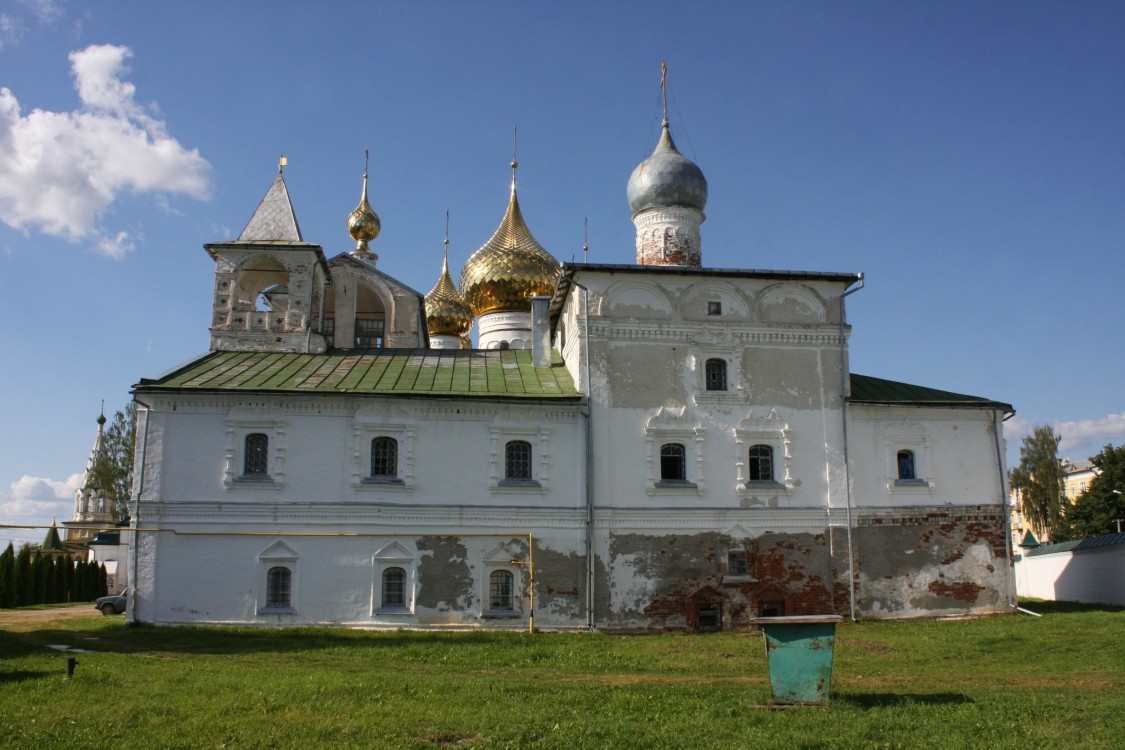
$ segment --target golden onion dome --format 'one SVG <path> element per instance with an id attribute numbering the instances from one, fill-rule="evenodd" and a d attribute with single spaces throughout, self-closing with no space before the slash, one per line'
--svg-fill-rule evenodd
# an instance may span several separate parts
<path id="1" fill-rule="evenodd" d="M 429 335 L 466 336 L 472 327 L 474 318 L 471 310 L 454 284 L 448 269 L 448 256 L 443 261 L 443 268 L 438 282 L 424 298 Z"/>
<path id="2" fill-rule="evenodd" d="M 498 311 L 530 311 L 529 297 L 553 294 L 560 272 L 559 262 L 534 239 L 523 218 L 517 199 L 515 181 L 513 176 L 510 201 L 500 225 L 492 237 L 467 260 L 460 277 L 460 288 L 465 301 L 476 316 Z"/>
<path id="3" fill-rule="evenodd" d="M 373 210 L 368 200 L 367 189 L 368 175 L 366 170 L 363 177 L 363 184 L 361 200 L 357 208 L 350 213 L 347 222 L 348 232 L 357 243 L 356 248 L 352 251 L 353 255 L 370 258 L 375 255 L 366 244 L 377 237 L 381 229 L 381 222 L 378 216 Z"/>

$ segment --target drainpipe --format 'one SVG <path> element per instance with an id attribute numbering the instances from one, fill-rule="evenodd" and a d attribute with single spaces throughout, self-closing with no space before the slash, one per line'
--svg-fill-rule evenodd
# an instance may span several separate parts
<path id="1" fill-rule="evenodd" d="M 585 512 L 586 598 L 587 626 L 589 630 L 596 630 L 594 607 L 595 597 L 595 565 L 593 545 L 594 525 L 594 500 L 592 405 L 592 391 L 590 357 L 589 328 L 588 288 L 571 278 L 571 283 L 583 291 L 583 349 L 585 384 L 587 392 L 585 419 Z"/>
<path id="2" fill-rule="evenodd" d="M 1001 443 L 1002 424 L 1012 417 L 1016 412 L 1007 412 L 998 422 L 996 417 L 1003 412 L 993 410 L 994 436 L 1001 503 L 1003 510 L 1003 532 L 1005 539 L 1005 553 L 1007 566 L 1008 584 L 1008 603 L 1010 607 L 1018 608 L 1018 595 L 1015 589 L 1015 580 L 1013 564 L 1013 556 L 1011 532 L 1009 525 L 1009 512 L 1005 465 Z"/>
<path id="3" fill-rule="evenodd" d="M 859 286 L 846 290 L 840 298 L 840 379 L 842 403 L 843 458 L 844 462 L 847 532 L 849 595 L 850 617 L 852 621 L 856 621 L 856 602 L 853 533 L 852 498 L 850 476 L 850 462 L 848 444 L 848 399 L 850 395 L 849 368 L 845 366 L 847 359 L 846 355 L 845 334 L 846 316 L 844 299 L 850 295 L 864 288 L 864 277 L 862 271 L 859 275 Z"/>
<path id="4" fill-rule="evenodd" d="M 145 421 L 141 444 L 140 467 L 136 500 L 133 510 L 132 571 L 130 582 L 133 594 L 133 600 L 132 605 L 128 607 L 128 622 L 136 622 L 137 583 L 138 567 L 140 524 L 140 515 L 141 497 L 143 493 L 147 452 L 147 437 L 151 414 L 151 406 L 143 402 L 134 395 L 134 403 L 145 408 Z"/>

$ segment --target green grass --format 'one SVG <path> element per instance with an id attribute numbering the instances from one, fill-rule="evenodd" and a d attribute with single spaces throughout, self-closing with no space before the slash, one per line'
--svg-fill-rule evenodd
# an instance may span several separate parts
<path id="1" fill-rule="evenodd" d="M 353 748 L 1021 748 L 1120 748 L 1125 741 L 1125 610 L 1042 603 L 1027 606 L 1045 614 L 1041 619 L 1022 615 L 975 620 L 844 624 L 838 630 L 831 703 L 822 708 L 765 710 L 770 697 L 762 636 L 756 632 L 703 635 L 611 636 L 598 634 L 378 633 L 322 629 L 257 630 L 174 628 L 123 628 L 121 617 L 86 617 L 42 621 L 26 628 L 8 621 L 0 636 L 0 747 L 25 748 Z M 46 648 L 47 644 L 64 644 L 97 652 L 79 655 L 76 677 L 65 681 L 65 654 Z"/>

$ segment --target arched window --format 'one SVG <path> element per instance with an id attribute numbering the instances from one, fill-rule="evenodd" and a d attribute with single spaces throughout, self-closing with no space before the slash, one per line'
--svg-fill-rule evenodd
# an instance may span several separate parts
<path id="1" fill-rule="evenodd" d="M 514 609 L 513 602 L 513 574 L 506 570 L 493 570 L 489 577 L 489 609 L 496 611 L 509 611 Z"/>
<path id="2" fill-rule="evenodd" d="M 727 362 L 722 359 L 713 358 L 706 361 L 705 366 L 705 387 L 707 391 L 727 391 Z"/>
<path id="3" fill-rule="evenodd" d="M 661 445 L 660 459 L 661 481 L 686 481 L 686 469 L 685 450 L 684 446 L 678 443 L 670 443 Z"/>
<path id="4" fill-rule="evenodd" d="M 749 481 L 773 481 L 773 448 L 767 445 L 758 444 L 752 446 L 749 450 Z"/>
<path id="5" fill-rule="evenodd" d="M 392 479 L 397 477 L 397 453 L 398 445 L 396 439 L 388 437 L 375 437 L 371 443 L 370 476 L 374 478 Z"/>
<path id="6" fill-rule="evenodd" d="M 244 474 L 264 476 L 268 474 L 268 436 L 261 433 L 253 433 L 246 436 L 245 441 Z"/>
<path id="7" fill-rule="evenodd" d="M 909 450 L 902 450 L 897 452 L 898 480 L 916 480 L 915 458 L 914 453 Z"/>
<path id="8" fill-rule="evenodd" d="M 518 440 L 507 442 L 505 453 L 505 480 L 532 480 L 532 448 L 530 443 Z"/>
<path id="9" fill-rule="evenodd" d="M 289 568 L 281 566 L 276 566 L 269 569 L 267 575 L 267 588 L 266 607 L 271 608 L 291 608 L 291 592 L 292 574 Z"/>
<path id="10" fill-rule="evenodd" d="M 405 608 L 406 604 L 405 588 L 406 574 L 404 569 L 400 567 L 391 567 L 384 570 L 382 576 L 382 585 L 381 608 Z"/>

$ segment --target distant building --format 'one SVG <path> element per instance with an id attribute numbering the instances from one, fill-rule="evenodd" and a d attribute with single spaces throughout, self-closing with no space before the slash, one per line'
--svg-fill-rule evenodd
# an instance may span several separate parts
<path id="1" fill-rule="evenodd" d="M 159 624 L 326 624 L 371 628 L 528 628 L 633 630 L 738 628 L 758 615 L 839 613 L 871 618 L 1004 611 L 1014 588 L 1005 524 L 1004 419 L 1014 411 L 1005 403 L 851 373 L 845 298 L 862 286 L 862 274 L 705 268 L 700 237 L 708 186 L 699 168 L 677 152 L 666 120 L 657 147 L 629 178 L 627 194 L 636 231 L 635 264 L 560 264 L 532 235 L 519 207 L 514 172 L 506 209 L 496 233 L 464 264 L 457 289 L 445 261 L 435 289 L 425 297 L 385 273 L 369 246 L 382 224 L 363 193 L 347 224 L 356 248 L 331 258 L 302 237 L 281 171 L 238 240 L 205 245 L 215 264 L 210 353 L 135 386 L 138 418 L 131 620 Z M 466 348 L 475 320 L 479 348 Z M 384 263 L 417 262 L 390 252 Z"/>
<path id="2" fill-rule="evenodd" d="M 97 433 L 85 467 L 79 487 L 75 492 L 74 511 L 72 520 L 63 522 L 67 542 L 83 544 L 93 539 L 99 530 L 114 527 L 112 505 L 103 488 L 99 487 L 94 468 L 104 453 L 104 426 L 107 420 L 102 412 L 97 419 Z"/>
<path id="3" fill-rule="evenodd" d="M 1073 505 L 1081 495 L 1085 493 L 1092 482 L 1101 472 L 1090 460 L 1085 459 L 1072 462 L 1068 457 L 1059 461 L 1064 476 L 1061 494 L 1063 500 Z M 1038 542 L 1045 544 L 1051 542 L 1049 530 L 1033 526 L 1023 513 L 1023 497 L 1019 490 L 1011 489 L 1009 493 L 1009 527 L 1014 546 L 1020 546 L 1030 531 Z"/>

